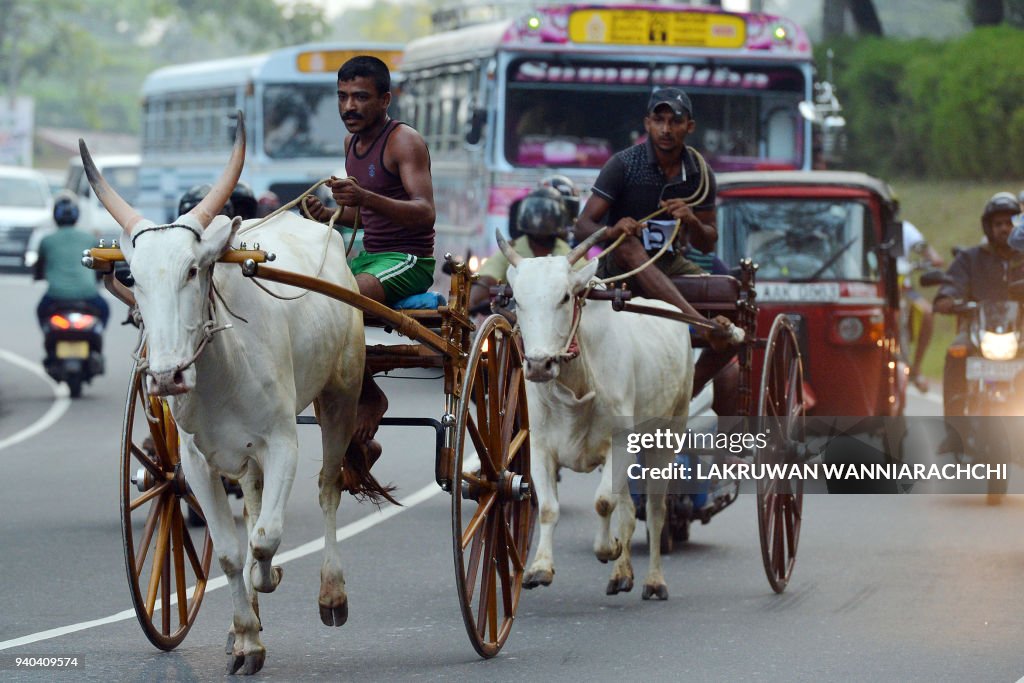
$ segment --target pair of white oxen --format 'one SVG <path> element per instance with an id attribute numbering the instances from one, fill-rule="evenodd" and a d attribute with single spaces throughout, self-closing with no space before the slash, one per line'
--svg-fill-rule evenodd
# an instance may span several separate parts
<path id="1" fill-rule="evenodd" d="M 326 529 L 318 602 L 323 623 L 340 627 L 348 618 L 347 595 L 336 539 L 336 513 L 340 501 L 343 458 L 353 432 L 365 358 L 362 312 L 324 296 L 307 296 L 289 302 L 272 297 L 245 281 L 238 268 L 213 268 L 243 223 L 217 215 L 238 180 L 245 159 L 244 128 L 240 125 L 229 164 L 205 200 L 170 226 L 142 219 L 103 179 L 82 143 L 83 162 L 94 192 L 124 230 L 122 249 L 135 279 L 135 295 L 145 323 L 148 347 L 147 388 L 151 394 L 167 396 L 180 434 L 184 472 L 206 515 L 216 554 L 232 593 L 234 615 L 228 639 L 228 671 L 251 674 L 261 670 L 265 657 L 254 591 L 273 592 L 282 576 L 271 561 L 282 539 L 283 513 L 297 467 L 296 415 L 314 402 L 323 434 L 323 462 L 317 486 Z M 687 417 L 694 368 L 690 341 L 678 323 L 648 316 L 613 312 L 608 302 L 590 302 L 578 323 L 578 357 L 568 362 L 562 354 L 570 342 L 574 299 L 595 274 L 596 261 L 574 271 L 573 265 L 594 242 L 591 238 L 566 257 L 522 259 L 499 240 L 510 261 L 509 280 L 514 288 L 525 349 L 534 483 L 540 511 L 540 534 L 536 556 L 525 577 L 527 587 L 550 583 L 554 574 L 552 538 L 559 512 L 555 480 L 559 467 L 588 472 L 607 462 L 594 503 L 601 520 L 593 551 L 602 562 L 615 561 L 607 592 L 629 591 L 634 584 L 629 547 L 637 519 L 629 491 L 612 485 L 623 480 L 624 457 L 609 459 L 616 416 Z M 320 264 L 323 243 L 315 235 L 329 241 L 321 276 L 348 289 L 357 289 L 340 241 L 323 226 L 286 213 L 250 232 L 252 240 L 273 245 L 282 268 L 314 274 Z M 246 557 L 242 557 L 221 474 L 240 480 L 250 520 Z M 658 542 L 652 543 L 643 597 L 668 598 Z M 215 311 L 224 307 L 212 297 L 211 286 L 236 315 L 247 320 L 207 345 Z M 649 538 L 659 539 L 665 510 L 664 496 L 647 496 Z M 619 509 L 618 537 L 610 535 L 611 516 Z"/>

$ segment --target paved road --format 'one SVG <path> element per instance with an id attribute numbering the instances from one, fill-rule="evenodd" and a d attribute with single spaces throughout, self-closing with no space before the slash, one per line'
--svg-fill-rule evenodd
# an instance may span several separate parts
<path id="1" fill-rule="evenodd" d="M 476 677 L 491 680 L 677 680 L 688 676 L 719 680 L 1012 680 L 1024 673 L 1018 638 L 1024 630 L 1024 601 L 1020 581 L 1024 550 L 1019 531 L 1024 500 L 1012 499 L 1000 508 L 986 507 L 983 496 L 807 496 L 800 555 L 793 581 L 784 595 L 772 594 L 762 573 L 752 496 L 745 496 L 707 525 L 694 528 L 691 543 L 665 560 L 671 599 L 665 603 L 642 603 L 638 592 L 612 597 L 603 595 L 609 567 L 595 562 L 590 550 L 595 521 L 591 502 L 598 475 L 565 474 L 556 549 L 557 578 L 551 587 L 525 593 L 512 638 L 499 658 L 480 662 L 470 647 L 459 614 L 452 571 L 448 497 L 432 486 L 431 434 L 397 427 L 384 432 L 386 456 L 375 471 L 421 502 L 342 541 L 351 608 L 349 623 L 337 630 L 320 625 L 316 605 L 320 557 L 312 553 L 284 563 L 285 579 L 276 594 L 260 597 L 267 657 L 264 680 L 432 680 Z M 209 592 L 190 637 L 172 654 L 154 650 L 136 624 L 125 585 L 117 501 L 117 442 L 133 331 L 115 325 L 108 333 L 108 371 L 46 431 L 6 447 L 5 442 L 45 416 L 61 401 L 39 376 L 11 362 L 10 353 L 37 362 L 41 348 L 31 312 L 40 290 L 20 280 L 0 278 L 5 320 L 0 335 L 0 465 L 3 476 L 0 516 L 3 580 L 0 592 L 0 667 L 9 667 L 14 655 L 79 655 L 85 667 L 59 675 L 0 668 L 0 680 L 210 680 L 222 678 L 224 637 L 230 616 L 229 597 L 222 587 Z M 284 552 L 323 534 L 315 487 L 318 434 L 311 426 L 300 432 L 301 462 L 288 512 Z M 384 379 L 396 415 L 439 415 L 441 383 L 420 371 L 414 379 Z M 342 526 L 372 516 L 373 508 L 346 499 L 338 515 Z M 11 648 L 16 639 L 95 620 L 104 622 Z M 646 562 L 642 523 L 637 529 L 636 568 L 642 576 Z M 936 414 L 934 400 L 914 398 L 912 412 Z"/>

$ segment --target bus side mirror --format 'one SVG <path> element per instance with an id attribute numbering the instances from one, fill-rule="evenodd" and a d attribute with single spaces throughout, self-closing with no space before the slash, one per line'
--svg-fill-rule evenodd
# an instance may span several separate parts
<path id="1" fill-rule="evenodd" d="M 467 145 L 474 146 L 478 145 L 481 140 L 484 127 L 487 121 L 487 113 L 486 109 L 478 108 L 474 108 L 468 125 L 468 129 L 465 136 L 465 141 Z"/>

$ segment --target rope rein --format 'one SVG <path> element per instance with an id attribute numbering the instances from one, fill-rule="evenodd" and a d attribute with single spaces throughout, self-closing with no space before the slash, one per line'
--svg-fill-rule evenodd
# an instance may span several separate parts
<path id="1" fill-rule="evenodd" d="M 579 357 L 580 351 L 577 335 L 582 315 L 582 309 L 586 304 L 588 295 L 595 287 L 626 279 L 642 271 L 660 258 L 674 243 L 681 228 L 681 219 L 676 219 L 672 234 L 657 253 L 639 266 L 625 273 L 606 278 L 592 278 L 582 292 L 574 296 L 573 318 L 568 339 L 564 348 L 557 358 L 558 362 L 567 362 Z M 697 150 L 688 147 L 697 160 L 700 171 L 700 181 L 694 193 L 682 200 L 691 207 L 702 204 L 709 194 L 710 188 L 708 167 L 704 158 Z M 623 234 L 593 258 L 599 259 L 617 248 L 628 235 Z M 644 223 L 665 212 L 667 207 L 662 207 L 637 222 Z"/>
<path id="2" fill-rule="evenodd" d="M 325 178 L 314 184 L 294 200 L 280 207 L 270 214 L 257 222 L 239 230 L 238 234 L 255 229 L 279 214 L 292 208 L 297 205 L 305 217 L 316 222 L 322 222 L 310 214 L 304 199 L 312 194 L 320 187 L 330 180 Z M 313 277 L 319 278 L 325 265 L 330 239 L 335 223 L 341 216 L 345 207 L 340 205 L 332 214 L 327 224 L 328 229 L 324 240 L 320 262 Z M 311 290 L 305 289 L 297 295 L 291 296 L 276 293 L 256 279 L 252 279 L 253 283 L 267 294 L 277 299 L 287 301 L 297 300 L 308 294 Z M 352 229 L 352 233 L 346 251 L 346 257 L 350 253 L 354 245 L 355 237 L 359 229 L 360 213 L 356 211 Z M 356 180 L 350 177 L 348 181 L 358 184 Z"/>

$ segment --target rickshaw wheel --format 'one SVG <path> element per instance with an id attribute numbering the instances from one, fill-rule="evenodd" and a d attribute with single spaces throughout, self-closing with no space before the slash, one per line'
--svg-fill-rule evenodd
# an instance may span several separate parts
<path id="1" fill-rule="evenodd" d="M 761 429 L 767 436 L 767 447 L 756 449 L 754 462 L 759 465 L 800 463 L 801 446 L 805 439 L 803 429 L 804 406 L 802 365 L 796 335 L 788 317 L 780 315 L 774 320 L 767 339 L 759 400 L 758 415 L 762 418 Z M 799 479 L 776 479 L 758 478 L 757 483 L 757 512 L 762 558 L 768 581 L 775 592 L 782 593 L 790 580 L 795 562 L 802 520 L 803 482 Z"/>
<path id="2" fill-rule="evenodd" d="M 205 520 L 197 500 L 188 488 L 180 465 L 178 432 L 166 401 L 145 394 L 143 379 L 136 366 L 132 371 L 125 412 L 121 449 L 121 515 L 127 577 L 137 618 L 146 636 L 158 648 L 170 651 L 183 641 L 195 620 L 207 585 L 213 549 L 211 538 L 206 527 L 192 529 L 186 524 L 181 503 Z M 147 419 L 144 401 L 156 420 L 154 424 Z"/>
<path id="3" fill-rule="evenodd" d="M 464 622 L 473 647 L 481 657 L 494 657 L 508 638 L 519 601 L 535 516 L 530 472 L 529 427 L 521 346 L 507 319 L 493 314 L 481 324 L 469 354 L 457 415 L 452 494 L 453 549 L 458 592 Z M 480 461 L 468 461 L 475 451 Z"/>

